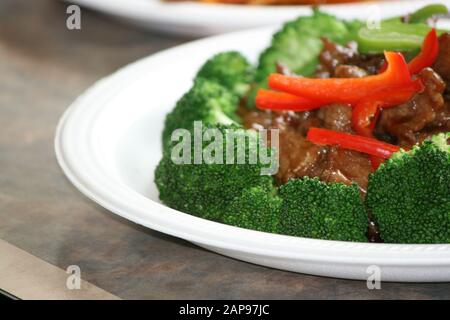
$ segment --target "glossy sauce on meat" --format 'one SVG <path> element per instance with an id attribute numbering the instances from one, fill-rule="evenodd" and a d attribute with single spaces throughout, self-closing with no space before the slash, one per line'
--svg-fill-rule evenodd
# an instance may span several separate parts
<path id="1" fill-rule="evenodd" d="M 282 184 L 293 178 L 308 176 L 317 177 L 326 182 L 342 182 L 346 184 L 357 183 L 363 195 L 367 187 L 369 173 L 373 171 L 368 155 L 335 147 L 314 145 L 306 140 L 306 133 L 310 127 L 317 127 L 352 133 L 351 119 L 352 109 L 348 104 L 332 104 L 317 110 L 302 112 L 282 112 L 240 109 L 245 128 L 275 128 L 279 129 L 280 166 L 275 178 L 278 183 Z M 375 135 L 381 140 L 408 148 L 433 134 L 450 130 L 450 90 L 446 84 L 450 79 L 450 34 L 443 34 L 440 38 L 440 53 L 432 68 L 423 69 L 419 75 L 426 89 L 421 93 L 417 94 L 404 104 L 381 111 L 375 130 Z M 362 77 L 378 73 L 384 62 L 383 55 L 364 55 L 358 54 L 356 46 L 352 43 L 342 47 L 323 38 L 323 49 L 319 56 L 319 63 L 315 76 L 324 78 L 331 77 L 349 78 L 354 77 Z M 282 65 L 277 65 L 277 72 L 291 75 L 290 71 Z"/>
<path id="2" fill-rule="evenodd" d="M 383 55 L 365 55 L 357 53 L 357 43 L 351 42 L 345 46 L 338 45 L 325 38 L 322 39 L 323 45 L 323 49 L 319 56 L 319 64 L 316 72 L 316 76 L 322 78 L 335 77 L 342 78 L 361 77 L 377 73 L 385 61 Z"/>
<path id="3" fill-rule="evenodd" d="M 402 147 L 407 148 L 423 140 L 437 131 L 448 129 L 448 113 L 449 111 L 448 104 L 445 103 L 443 94 L 446 85 L 442 78 L 434 71 L 430 67 L 421 71 L 419 75 L 426 89 L 421 93 L 417 94 L 409 101 L 401 105 L 391 108 L 382 111 L 376 129 L 376 135 Z"/>
<path id="4" fill-rule="evenodd" d="M 369 159 L 366 155 L 360 153 L 327 146 L 318 146 L 306 140 L 306 133 L 311 126 L 320 127 L 347 132 L 351 132 L 351 107 L 347 105 L 333 104 L 318 110 L 302 112 L 275 112 L 254 110 L 248 111 L 241 109 L 241 114 L 244 120 L 244 127 L 257 129 L 261 128 L 274 129 L 279 129 L 279 146 L 280 164 L 278 172 L 275 177 L 279 184 L 286 183 L 289 179 L 307 176 L 318 177 L 323 181 L 332 182 L 342 182 L 348 184 L 355 182 L 360 186 L 361 191 L 365 192 L 368 180 L 368 175 L 372 169 Z"/>
<path id="5" fill-rule="evenodd" d="M 450 87 L 448 83 L 450 80 L 450 33 L 445 33 L 439 37 L 439 54 L 434 64 L 431 68 L 424 69 L 419 75 L 425 86 L 425 90 L 421 93 L 417 94 L 406 103 L 389 109 L 383 110 L 376 128 L 375 133 L 377 137 L 391 143 L 397 144 L 405 148 L 409 148 L 415 144 L 421 142 L 430 136 L 440 132 L 450 132 Z"/>

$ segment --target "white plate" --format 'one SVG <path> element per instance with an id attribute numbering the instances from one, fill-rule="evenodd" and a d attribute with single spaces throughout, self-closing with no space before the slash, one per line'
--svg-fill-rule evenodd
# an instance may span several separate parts
<path id="1" fill-rule="evenodd" d="M 217 4 L 208 4 L 192 2 L 168 3 L 161 0 L 72 0 L 71 2 L 93 9 L 122 18 L 139 25 L 154 30 L 183 35 L 194 36 L 204 36 L 239 30 L 276 24 L 311 12 L 310 6 L 299 5 L 295 6 L 268 6 Z M 356 18 L 363 19 L 376 16 L 379 12 L 385 16 L 392 16 L 401 14 L 407 11 L 411 11 L 426 4 L 440 2 L 449 4 L 449 1 L 437 0 L 386 0 L 367 3 L 328 5 L 320 6 L 324 11 L 335 13 L 344 18 Z"/>
<path id="2" fill-rule="evenodd" d="M 161 157 L 160 138 L 165 114 L 171 110 L 175 102 L 191 85 L 191 80 L 197 69 L 212 53 L 232 49 L 239 50 L 253 60 L 267 44 L 274 29 L 264 28 L 201 40 L 159 53 L 136 62 L 100 81 L 74 102 L 61 119 L 57 130 L 55 142 L 58 161 L 67 176 L 82 193 L 114 213 L 142 225 L 195 243 L 206 248 L 234 258 L 266 266 L 303 273 L 353 279 L 367 279 L 367 267 L 373 265 L 380 266 L 383 281 L 450 281 L 450 245 L 398 245 L 342 242 L 310 239 L 265 233 L 243 229 L 205 220 L 171 209 L 160 203 L 157 190 L 153 180 L 154 169 Z"/>

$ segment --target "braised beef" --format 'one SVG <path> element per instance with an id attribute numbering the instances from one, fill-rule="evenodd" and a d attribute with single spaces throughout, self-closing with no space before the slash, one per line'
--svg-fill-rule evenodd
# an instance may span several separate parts
<path id="1" fill-rule="evenodd" d="M 445 102 L 443 108 L 440 108 L 442 109 L 436 111 L 434 120 L 429 124 L 425 127 L 425 132 L 429 133 L 430 134 L 434 134 L 440 132 L 449 132 L 450 130 L 450 104 L 449 102 Z"/>
<path id="2" fill-rule="evenodd" d="M 322 39 L 323 44 L 323 48 L 319 56 L 319 64 L 316 73 L 318 77 L 333 77 L 336 67 L 340 65 L 345 64 L 357 53 L 356 47 L 354 43 L 350 43 L 349 45 L 345 46 L 339 45 L 330 41 L 326 38 Z"/>
<path id="3" fill-rule="evenodd" d="M 334 71 L 334 77 L 339 78 L 360 78 L 368 75 L 367 71 L 359 67 L 352 65 L 347 65 L 343 64 L 337 66 Z"/>
<path id="4" fill-rule="evenodd" d="M 317 116 L 322 122 L 323 127 L 328 129 L 340 131 L 345 132 L 352 132 L 351 122 L 352 110 L 349 105 L 341 104 L 335 104 L 319 109 L 317 112 Z"/>
<path id="5" fill-rule="evenodd" d="M 439 37 L 439 54 L 437 59 L 432 68 L 424 69 L 419 75 L 425 86 L 424 92 L 416 95 L 407 103 L 391 108 L 382 111 L 375 132 L 378 138 L 405 147 L 410 147 L 419 142 L 436 133 L 450 131 L 450 87 L 447 82 L 450 82 L 450 33 L 445 33 Z"/>
<path id="6" fill-rule="evenodd" d="M 443 33 L 439 38 L 439 54 L 432 68 L 441 76 L 444 81 L 449 82 L 450 80 L 450 33 Z"/>
<path id="7" fill-rule="evenodd" d="M 372 168 L 368 157 L 360 153 L 327 146 L 318 146 L 306 140 L 306 134 L 310 127 L 320 127 L 347 132 L 351 132 L 351 108 L 347 105 L 334 104 L 314 111 L 300 112 L 276 112 L 253 110 L 249 111 L 241 110 L 241 115 L 244 120 L 244 127 L 257 129 L 264 128 L 279 128 L 279 169 L 275 177 L 279 184 L 285 183 L 291 178 L 308 176 L 313 177 L 319 177 L 322 181 L 333 182 L 342 182 L 347 184 L 358 183 L 363 193 L 367 185 L 367 178 Z"/>
<path id="8" fill-rule="evenodd" d="M 323 40 L 323 48 L 319 56 L 319 64 L 316 72 L 316 76 L 321 78 L 334 77 L 360 77 L 378 73 L 385 60 L 383 55 L 368 55 L 358 54 L 356 43 L 352 42 L 344 46 L 332 42 L 325 38 Z"/>
<path id="9" fill-rule="evenodd" d="M 395 107 L 383 110 L 376 128 L 376 135 L 380 137 L 384 135 L 388 135 L 394 138 L 395 143 L 403 147 L 409 147 L 423 140 L 431 134 L 433 130 L 428 130 L 431 128 L 444 126 L 448 124 L 449 110 L 449 105 L 444 103 L 443 93 L 446 85 L 440 76 L 430 68 L 425 68 L 419 75 L 425 86 L 425 90 L 421 93 L 417 94 L 408 102 Z"/>

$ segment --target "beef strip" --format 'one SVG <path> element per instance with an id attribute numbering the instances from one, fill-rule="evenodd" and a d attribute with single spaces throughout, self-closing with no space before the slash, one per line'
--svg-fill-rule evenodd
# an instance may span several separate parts
<path id="1" fill-rule="evenodd" d="M 353 77 L 362 77 L 367 75 L 376 74 L 384 63 L 384 55 L 368 55 L 358 54 L 356 43 L 351 42 L 344 46 L 332 42 L 325 38 L 322 40 L 323 44 L 323 48 L 319 56 L 319 64 L 316 72 L 316 76 L 321 78 L 336 77 L 344 78 Z"/>
<path id="2" fill-rule="evenodd" d="M 450 132 L 450 104 L 447 100 L 441 109 L 436 111 L 434 120 L 426 126 L 424 131 L 425 131 L 426 136 L 435 134 L 441 132 Z"/>
<path id="3" fill-rule="evenodd" d="M 359 185 L 362 192 L 365 192 L 368 182 L 368 174 L 372 171 L 372 167 L 369 158 L 364 154 L 348 150 L 341 149 L 336 147 L 327 147 L 327 156 L 322 166 L 323 170 L 320 176 L 321 180 L 329 182 L 342 182 L 348 184 L 355 182 Z M 353 133 L 351 123 L 352 110 L 349 105 L 339 104 L 333 104 L 317 110 L 317 116 L 322 122 L 321 127 L 342 132 Z"/>
<path id="4" fill-rule="evenodd" d="M 396 107 L 388 109 L 382 111 L 376 127 L 375 133 L 378 138 L 394 143 L 407 148 L 422 141 L 428 137 L 439 132 L 450 131 L 450 87 L 448 84 L 450 81 L 450 33 L 445 33 L 439 37 L 439 53 L 435 62 L 431 68 L 424 69 L 419 75 L 425 86 L 424 92 L 416 95 L 408 102 Z"/>
<path id="5" fill-rule="evenodd" d="M 420 72 L 419 76 L 425 85 L 425 90 L 421 93 L 417 94 L 409 101 L 393 108 L 386 109 L 382 111 L 374 133 L 380 138 L 386 140 L 386 136 L 390 136 L 390 142 L 394 142 L 400 146 L 408 148 L 417 143 L 422 141 L 434 132 L 433 128 L 439 128 L 443 129 L 448 123 L 450 109 L 448 104 L 444 102 L 443 94 L 446 84 L 439 75 L 430 68 L 426 68 Z"/>
<path id="6" fill-rule="evenodd" d="M 332 105 L 322 108 L 317 111 L 317 116 L 322 122 L 323 127 L 328 129 L 345 132 L 352 132 L 351 122 L 352 110 L 349 105 L 341 104 L 332 104 Z"/>
<path id="7" fill-rule="evenodd" d="M 357 54 L 356 48 L 353 42 L 346 46 L 342 46 L 332 42 L 326 38 L 322 39 L 323 44 L 323 48 L 319 56 L 319 64 L 317 68 L 316 75 L 317 77 L 324 78 L 333 77 L 336 67 L 340 65 L 346 64 L 353 56 Z"/>
<path id="8" fill-rule="evenodd" d="M 359 67 L 352 65 L 347 65 L 343 64 L 337 66 L 334 71 L 334 77 L 339 78 L 358 78 L 363 77 L 368 75 L 367 71 Z"/>
<path id="9" fill-rule="evenodd" d="M 333 104 L 318 110 L 303 112 L 274 112 L 253 110 L 249 111 L 241 110 L 241 115 L 244 120 L 244 127 L 257 129 L 264 128 L 274 128 L 279 129 L 279 169 L 275 177 L 279 184 L 285 183 L 291 178 L 308 176 L 317 177 L 323 181 L 332 182 L 342 182 L 348 184 L 356 182 L 363 193 L 367 185 L 368 174 L 372 170 L 369 158 L 363 154 L 334 147 L 316 145 L 306 140 L 306 134 L 310 127 L 321 127 L 346 132 L 351 132 L 351 109 L 349 105 Z"/>
<path id="10" fill-rule="evenodd" d="M 316 115 L 317 111 L 297 112 L 277 112 L 253 110 L 249 111 L 240 109 L 241 115 L 244 121 L 243 125 L 247 128 L 261 129 L 259 128 L 274 129 L 279 129 L 279 156 L 280 164 L 278 172 L 275 176 L 276 180 L 281 184 L 287 182 L 289 178 L 294 177 L 307 176 L 316 176 L 321 169 L 315 166 L 323 156 L 326 151 L 326 147 L 318 146 L 306 141 L 305 136 L 310 126 L 320 126 L 321 122 Z"/>
<path id="11" fill-rule="evenodd" d="M 439 38 L 439 54 L 432 68 L 441 76 L 444 81 L 449 82 L 450 80 L 450 33 L 443 33 Z"/>

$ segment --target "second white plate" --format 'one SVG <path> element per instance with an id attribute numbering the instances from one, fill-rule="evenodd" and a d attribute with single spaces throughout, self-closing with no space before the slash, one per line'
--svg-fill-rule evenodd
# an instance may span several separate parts
<path id="1" fill-rule="evenodd" d="M 283 22 L 301 15 L 311 14 L 311 7 L 303 5 L 289 6 L 267 6 L 245 5 L 215 4 L 208 4 L 196 2 L 180 2 L 170 3 L 158 0 L 73 0 L 71 2 L 121 18 L 143 27 L 162 32 L 198 37 L 251 28 L 271 25 Z M 377 15 L 386 16 L 393 16 L 412 11 L 429 3 L 450 3 L 448 0 L 386 0 L 379 1 L 320 6 L 325 11 L 338 15 L 343 18 L 354 18 L 365 19 L 369 17 L 376 19 Z"/>

